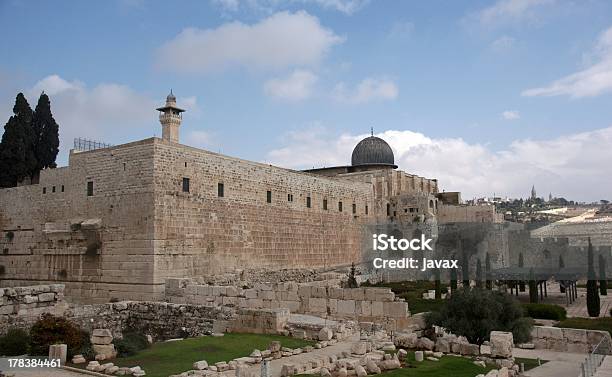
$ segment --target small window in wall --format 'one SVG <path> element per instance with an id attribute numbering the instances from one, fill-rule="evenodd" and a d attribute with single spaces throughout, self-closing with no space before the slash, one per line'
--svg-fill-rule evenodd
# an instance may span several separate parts
<path id="1" fill-rule="evenodd" d="M 87 196 L 93 196 L 94 190 L 94 182 L 92 181 L 88 181 L 87 184 Z"/>
<path id="2" fill-rule="evenodd" d="M 365 214 L 368 215 L 369 211 L 368 206 L 367 204 L 365 207 Z"/>
<path id="3" fill-rule="evenodd" d="M 272 193 L 271 191 L 267 191 L 267 203 L 271 203 L 272 201 Z"/>
<path id="4" fill-rule="evenodd" d="M 46 187 L 43 187 L 43 189 L 42 193 L 45 194 L 46 194 Z"/>
<path id="5" fill-rule="evenodd" d="M 224 184 L 222 183 L 218 183 L 218 197 L 224 197 Z"/>
<path id="6" fill-rule="evenodd" d="M 352 213 L 355 214 L 356 214 L 356 205 L 354 202 L 352 205 Z"/>
<path id="7" fill-rule="evenodd" d="M 339 201 L 338 204 L 338 211 L 341 212 L 342 212 L 343 208 L 343 205 L 341 201 Z"/>
<path id="8" fill-rule="evenodd" d="M 323 210 L 327 210 L 328 208 L 327 203 L 327 199 L 324 199 L 323 202 Z"/>
<path id="9" fill-rule="evenodd" d="M 65 191 L 64 186 L 63 184 L 61 187 L 61 192 L 64 192 Z"/>
<path id="10" fill-rule="evenodd" d="M 184 165 L 184 167 L 187 167 L 187 162 L 185 162 Z"/>
<path id="11" fill-rule="evenodd" d="M 123 171 L 126 171 L 126 164 L 127 163 L 123 162 Z"/>
<path id="12" fill-rule="evenodd" d="M 292 194 L 288 194 L 288 202 L 293 202 L 293 196 Z"/>
<path id="13" fill-rule="evenodd" d="M 182 181 L 182 191 L 185 192 L 190 192 L 190 179 L 185 177 L 184 177 Z"/>
<path id="14" fill-rule="evenodd" d="M 386 209 L 387 216 L 390 216 L 390 211 L 391 213 L 390 208 L 390 204 L 388 203 L 387 202 Z"/>
<path id="15" fill-rule="evenodd" d="M 306 200 L 306 206 L 307 208 L 311 208 L 311 197 L 307 197 Z"/>
<path id="16" fill-rule="evenodd" d="M 52 186 L 52 193 L 55 193 L 56 191 L 56 186 Z"/>

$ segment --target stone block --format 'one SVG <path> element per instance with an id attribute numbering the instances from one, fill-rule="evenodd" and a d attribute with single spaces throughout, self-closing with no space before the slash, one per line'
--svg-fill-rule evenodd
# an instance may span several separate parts
<path id="1" fill-rule="evenodd" d="M 477 344 L 463 343 L 460 348 L 460 353 L 461 355 L 472 356 L 478 356 L 480 352 L 480 348 Z"/>
<path id="2" fill-rule="evenodd" d="M 113 344 L 103 345 L 99 345 L 95 344 L 92 346 L 95 354 L 97 355 L 101 355 L 105 356 L 105 359 L 111 359 L 116 357 L 116 352 Z"/>
<path id="3" fill-rule="evenodd" d="M 311 296 L 311 286 L 307 285 L 300 285 L 298 289 L 298 296 L 301 298 L 310 298 Z"/>
<path id="4" fill-rule="evenodd" d="M 566 328 L 562 329 L 565 340 L 569 342 L 586 343 L 587 341 L 587 334 L 586 330 L 580 329 L 571 329 Z"/>
<path id="5" fill-rule="evenodd" d="M 512 350 L 514 346 L 512 333 L 510 332 L 492 331 L 490 334 L 491 356 L 494 357 L 504 358 L 508 358 L 512 357 Z"/>
<path id="6" fill-rule="evenodd" d="M 49 293 L 42 293 L 38 295 L 38 301 L 41 302 L 51 302 L 55 300 L 55 293 L 51 292 L 47 292 Z"/>
<path id="7" fill-rule="evenodd" d="M 54 344 L 49 346 L 49 353 L 48 355 L 49 359 L 56 360 L 54 359 L 59 359 L 61 365 L 65 365 L 67 357 L 67 345 L 65 344 Z"/>
<path id="8" fill-rule="evenodd" d="M 351 300 L 338 300 L 337 302 L 338 314 L 343 315 L 347 315 L 354 316 L 355 314 L 355 301 Z"/>
<path id="9" fill-rule="evenodd" d="M 371 308 L 372 312 L 372 316 L 376 317 L 380 317 L 385 315 L 383 302 L 377 301 L 372 301 Z"/>
<path id="10" fill-rule="evenodd" d="M 311 289 L 310 297 L 317 298 L 327 298 L 327 291 L 326 287 L 322 287 L 312 286 Z"/>
<path id="11" fill-rule="evenodd" d="M 323 341 L 328 341 L 332 339 L 333 337 L 333 331 L 327 327 L 323 327 L 319 332 L 318 336 L 318 340 Z"/>

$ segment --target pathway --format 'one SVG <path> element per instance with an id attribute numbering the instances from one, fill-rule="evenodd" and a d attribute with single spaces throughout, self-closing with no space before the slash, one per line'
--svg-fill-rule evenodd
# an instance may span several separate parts
<path id="1" fill-rule="evenodd" d="M 606 356 L 603 362 L 595 374 L 594 377 L 612 377 L 612 356 Z"/>
<path id="2" fill-rule="evenodd" d="M 586 359 L 586 354 L 561 352 L 546 350 L 527 350 L 514 348 L 513 353 L 513 357 L 537 359 L 538 357 L 542 360 L 548 360 L 548 362 L 540 366 L 525 372 L 523 376 L 532 377 L 578 377 L 580 373 L 580 365 Z"/>

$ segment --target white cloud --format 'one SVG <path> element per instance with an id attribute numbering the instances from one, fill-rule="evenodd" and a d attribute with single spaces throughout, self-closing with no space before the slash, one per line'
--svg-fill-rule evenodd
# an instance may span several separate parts
<path id="1" fill-rule="evenodd" d="M 303 70 L 294 70 L 290 75 L 284 78 L 277 78 L 268 80 L 264 84 L 264 93 L 270 96 L 285 100 L 296 101 L 303 100 L 309 98 L 311 95 L 318 78 L 316 75 L 309 71 Z"/>
<path id="2" fill-rule="evenodd" d="M 288 1 L 276 0 L 214 0 L 212 2 L 221 8 L 226 11 L 235 12 L 242 8 L 246 8 L 251 9 L 270 12 L 292 3 L 311 4 L 309 3 L 315 4 L 327 9 L 332 9 L 340 12 L 349 15 L 363 8 L 370 0 L 290 0 Z"/>
<path id="3" fill-rule="evenodd" d="M 612 26 L 600 35 L 593 52 L 598 61 L 590 66 L 584 69 L 554 81 L 547 86 L 529 89 L 522 92 L 522 96 L 552 96 L 567 95 L 574 98 L 589 97 L 600 95 L 612 91 Z"/>
<path id="4" fill-rule="evenodd" d="M 597 130 L 558 137 L 550 140 L 514 140 L 505 150 L 493 151 L 487 145 L 469 143 L 460 138 L 433 139 L 417 132 L 390 130 L 376 135 L 388 141 L 394 151 L 396 162 L 402 170 L 423 176 L 438 179 L 441 188 L 450 191 L 462 191 L 464 199 L 495 193 L 515 197 L 526 197 L 533 184 L 541 191 L 575 200 L 593 201 L 610 197 L 609 188 L 612 184 L 612 167 L 609 163 L 612 158 L 612 127 Z M 306 130 L 288 135 L 284 147 L 270 151 L 267 156 L 270 163 L 293 168 L 306 168 L 349 164 L 352 148 L 367 134 L 357 135 L 344 134 L 337 138 L 331 138 L 320 126 L 312 130 Z"/>
<path id="5" fill-rule="evenodd" d="M 491 49 L 496 52 L 504 52 L 510 50 L 514 45 L 516 41 L 514 38 L 507 36 L 503 36 L 498 38 L 491 43 Z"/>
<path id="6" fill-rule="evenodd" d="M 160 68 L 185 73 L 206 73 L 223 70 L 232 67 L 245 67 L 251 69 L 275 69 L 293 66 L 314 66 L 328 53 L 332 46 L 342 42 L 342 38 L 329 29 L 322 26 L 317 18 L 303 11 L 294 13 L 279 12 L 253 25 L 249 25 L 239 22 L 230 22 L 213 29 L 187 28 L 159 48 L 157 55 L 157 64 Z"/>
<path id="7" fill-rule="evenodd" d="M 513 120 L 520 119 L 520 114 L 518 111 L 512 110 L 505 110 L 507 111 L 503 111 L 501 115 L 503 119 L 508 120 Z"/>
<path id="8" fill-rule="evenodd" d="M 333 91 L 332 95 L 337 101 L 341 102 L 357 104 L 362 103 L 379 100 L 393 100 L 397 98 L 399 91 L 397 84 L 392 80 L 384 78 L 365 78 L 353 89 L 347 88 L 346 84 L 342 82 L 336 85 Z"/>
<path id="9" fill-rule="evenodd" d="M 537 17 L 537 10 L 543 6 L 552 4 L 556 0 L 499 0 L 491 6 L 483 9 L 472 15 L 482 25 L 488 27 L 494 27 L 518 22 L 529 21 L 534 21 Z"/>

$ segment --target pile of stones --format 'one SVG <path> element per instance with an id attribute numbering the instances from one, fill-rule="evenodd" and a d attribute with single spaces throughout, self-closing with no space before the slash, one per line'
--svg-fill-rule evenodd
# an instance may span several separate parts
<path id="1" fill-rule="evenodd" d="M 128 376 L 141 377 L 146 375 L 145 371 L 139 366 L 131 367 L 120 367 L 116 366 L 112 363 L 108 363 L 100 364 L 99 361 L 90 361 L 85 369 L 91 371 L 110 375 L 123 376 Z"/>

